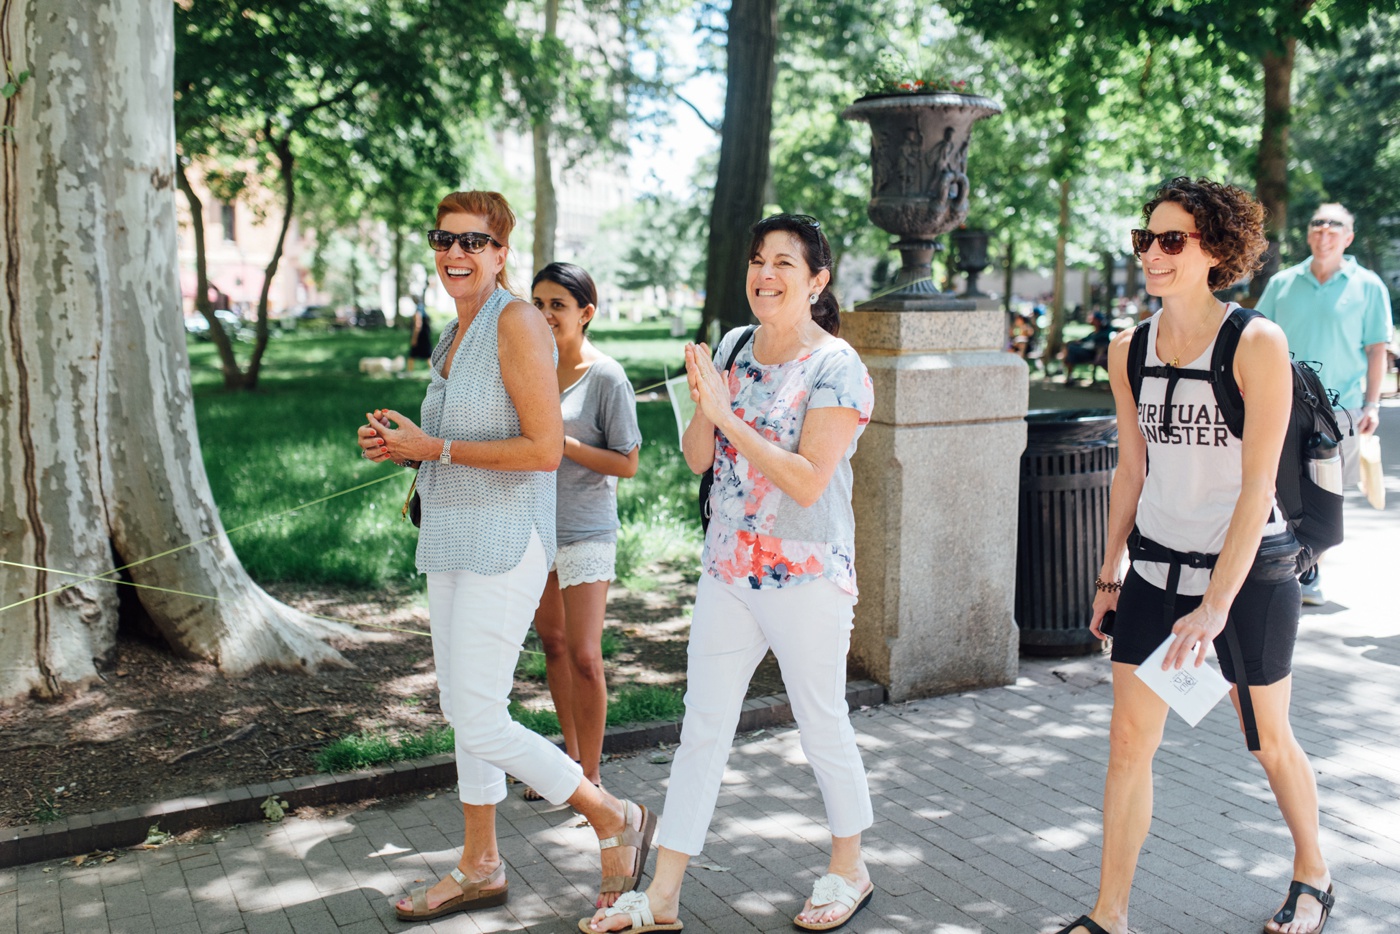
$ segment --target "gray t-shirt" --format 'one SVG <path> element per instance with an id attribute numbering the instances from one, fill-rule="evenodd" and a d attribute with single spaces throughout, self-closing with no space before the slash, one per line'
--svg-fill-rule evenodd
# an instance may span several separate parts
<path id="1" fill-rule="evenodd" d="M 561 393 L 561 407 L 565 434 L 586 445 L 626 454 L 641 444 L 641 437 L 636 415 L 635 394 L 622 367 L 614 359 L 604 356 L 592 364 L 582 378 Z M 560 546 L 587 541 L 613 542 L 619 525 L 615 494 L 616 478 L 599 474 L 564 456 L 557 471 L 557 541 Z"/>

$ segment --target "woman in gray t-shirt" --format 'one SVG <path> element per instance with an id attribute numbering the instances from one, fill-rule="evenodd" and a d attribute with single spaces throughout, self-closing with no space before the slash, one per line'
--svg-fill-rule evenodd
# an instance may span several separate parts
<path id="1" fill-rule="evenodd" d="M 586 778 L 597 784 L 607 704 L 601 644 L 608 586 L 615 575 L 616 531 L 619 525 L 615 495 L 616 478 L 636 475 L 640 441 L 633 389 L 621 365 L 596 349 L 586 338 L 586 329 L 597 309 L 597 291 L 591 276 L 579 266 L 553 262 L 537 273 L 532 286 L 533 300 L 552 329 L 558 350 L 557 373 L 565 435 L 564 458 L 557 472 L 556 516 L 558 551 L 534 622 L 546 655 L 547 677 L 568 754 L 580 762 Z M 526 788 L 526 799 L 539 800 L 533 789 Z"/>

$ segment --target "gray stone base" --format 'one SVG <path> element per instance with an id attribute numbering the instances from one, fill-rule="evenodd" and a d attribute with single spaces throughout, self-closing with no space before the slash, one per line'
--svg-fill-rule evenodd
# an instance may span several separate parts
<path id="1" fill-rule="evenodd" d="M 855 662 L 887 688 L 892 702 L 1013 682 L 1017 675 L 1019 639 L 1014 617 L 1019 460 L 1026 441 L 1028 371 L 1022 359 L 1001 350 L 1005 329 L 1001 313 L 987 300 L 961 299 L 968 307 L 938 311 L 862 310 L 843 316 L 843 335 L 861 352 L 875 387 L 876 407 L 853 461 L 857 575 L 860 591 L 851 646 Z"/>

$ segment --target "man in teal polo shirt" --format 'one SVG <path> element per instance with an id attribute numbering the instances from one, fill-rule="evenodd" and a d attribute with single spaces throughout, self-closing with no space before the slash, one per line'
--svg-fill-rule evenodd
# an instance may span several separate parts
<path id="1" fill-rule="evenodd" d="M 1386 366 L 1386 347 L 1392 332 L 1391 307 L 1388 291 L 1378 275 L 1362 267 L 1345 251 L 1354 238 L 1354 216 L 1340 204 L 1330 203 L 1319 206 L 1309 223 L 1308 241 L 1313 257 L 1271 277 L 1255 308 L 1282 328 L 1295 358 L 1316 363 L 1322 384 L 1337 395 L 1336 412 L 1343 436 L 1341 443 L 1346 486 L 1356 485 L 1359 474 L 1359 436 L 1376 431 L 1382 380 Z M 1317 577 L 1304 583 L 1303 602 L 1317 606 L 1324 602 Z"/>

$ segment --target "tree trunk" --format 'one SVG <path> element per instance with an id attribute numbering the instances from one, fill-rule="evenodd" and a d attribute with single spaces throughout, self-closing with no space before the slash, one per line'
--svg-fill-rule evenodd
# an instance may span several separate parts
<path id="1" fill-rule="evenodd" d="M 291 147 L 291 135 L 289 130 L 273 142 L 273 149 L 278 161 L 279 176 L 283 186 L 284 210 L 281 227 L 271 256 L 265 268 L 258 304 L 254 346 L 245 375 L 243 389 L 252 390 L 256 388 L 260 374 L 261 363 L 268 343 L 269 335 L 268 319 L 270 290 L 282 257 L 288 232 L 294 215 L 295 198 L 294 159 Z"/>
<path id="2" fill-rule="evenodd" d="M 1138 277 L 1139 266 L 1137 256 L 1130 252 L 1126 254 L 1125 271 L 1125 297 L 1135 302 L 1139 290 Z"/>
<path id="3" fill-rule="evenodd" d="M 1111 319 L 1115 296 L 1116 252 L 1104 249 L 1101 253 L 1102 271 L 1102 309 Z M 1086 270 L 1085 308 L 1092 306 L 1088 289 L 1088 275 Z"/>
<path id="4" fill-rule="evenodd" d="M 745 290 L 749 228 L 760 219 L 763 208 L 763 193 L 768 179 L 777 32 L 777 0 L 733 0 L 727 22 L 727 84 L 719 161 L 708 235 L 705 297 L 699 338 L 705 339 L 710 321 L 719 320 L 727 327 L 739 326 L 752 319 Z"/>
<path id="5" fill-rule="evenodd" d="M 537 273 L 554 260 L 558 210 L 556 193 L 552 173 L 552 161 L 550 147 L 552 124 L 550 112 L 542 112 L 533 122 L 532 129 L 533 136 L 535 212 L 533 250 L 533 271 Z M 558 0 L 546 0 L 544 36 L 548 39 L 556 38 L 559 6 Z"/>
<path id="6" fill-rule="evenodd" d="M 1263 269 L 1253 277 L 1250 286 L 1250 297 L 1257 300 L 1270 277 L 1279 270 L 1281 258 L 1280 252 L 1286 235 L 1289 190 L 1288 181 L 1288 137 L 1291 118 L 1291 85 L 1296 45 L 1296 39 L 1289 37 L 1282 40 L 1282 51 L 1265 53 L 1262 57 L 1264 92 L 1264 116 L 1256 167 L 1256 194 L 1266 210 L 1265 231 L 1270 243 Z"/>
<path id="7" fill-rule="evenodd" d="M 394 284 L 394 302 L 392 312 L 395 327 L 403 327 L 403 319 L 400 315 L 400 305 L 405 289 L 404 272 L 402 258 L 403 236 L 401 223 L 396 220 L 391 231 L 392 239 L 392 257 Z"/>
<path id="8" fill-rule="evenodd" d="M 1045 356 L 1053 358 L 1063 346 L 1063 333 L 1065 322 L 1066 251 L 1069 234 L 1071 179 L 1066 177 L 1057 182 L 1059 190 L 1059 215 L 1057 229 L 1051 320 L 1047 336 Z"/>
<path id="9" fill-rule="evenodd" d="M 196 309 L 202 314 L 209 326 L 210 336 L 216 347 L 219 356 L 226 389 L 237 389 L 243 385 L 243 374 L 238 365 L 231 341 L 208 298 L 209 286 L 207 268 L 207 255 L 203 224 L 203 204 L 191 186 L 182 163 L 177 158 L 175 162 L 176 180 L 179 188 L 184 195 L 190 211 L 195 245 L 196 273 L 196 288 L 195 301 Z"/>
<path id="10" fill-rule="evenodd" d="M 173 6 L 164 0 L 13 0 L 0 7 L 0 47 L 14 71 L 32 67 L 37 76 L 5 105 L 5 122 L 16 129 L 1 140 L 4 234 L 0 263 L 5 288 L 0 307 L 6 338 L 0 361 L 0 395 L 6 415 L 0 458 L 0 592 L 9 606 L 0 611 L 0 698 L 58 696 L 66 686 L 90 678 L 114 645 L 119 599 L 109 569 L 122 565 L 135 584 L 161 588 L 136 590 L 141 608 L 177 654 L 211 660 L 231 674 L 263 664 L 308 669 L 341 659 L 320 637 L 342 631 L 275 602 L 246 576 L 225 535 L 204 474 L 196 430 L 178 293 L 173 122 Z"/>
<path id="11" fill-rule="evenodd" d="M 532 127 L 533 133 L 535 184 L 535 206 L 533 252 L 533 269 L 536 273 L 554 260 L 557 222 L 557 199 L 552 177 L 552 162 L 549 149 L 550 131 L 550 120 L 546 117 L 538 120 Z"/>
<path id="12" fill-rule="evenodd" d="M 1004 275 L 1004 308 L 1009 320 L 1009 316 L 1013 314 L 1012 296 L 1014 280 L 1015 248 L 1015 240 L 1008 238 L 1006 245 Z"/>

